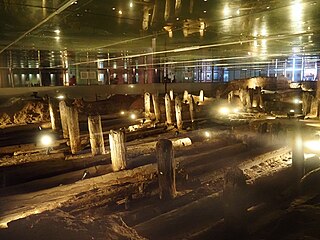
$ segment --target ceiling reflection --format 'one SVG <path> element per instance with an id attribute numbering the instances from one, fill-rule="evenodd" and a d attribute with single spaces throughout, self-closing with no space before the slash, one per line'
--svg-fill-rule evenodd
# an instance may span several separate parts
<path id="1" fill-rule="evenodd" d="M 10 1 L 0 0 L 0 54 L 8 59 L 13 68 L 36 68 L 40 66 L 47 68 L 66 67 L 64 58 L 68 58 L 68 66 L 113 61 L 123 58 L 134 59 L 138 57 L 155 56 L 157 62 L 171 61 L 177 64 L 186 64 L 204 59 L 222 59 L 230 65 L 238 65 L 238 59 L 250 59 L 254 62 L 268 62 L 278 58 L 288 58 L 294 55 L 313 56 L 318 54 L 320 45 L 319 38 L 320 17 L 318 13 L 320 9 L 320 0 L 294 0 L 290 1 L 262 0 L 258 1 L 248 0 L 146 0 L 80 0 L 76 1 L 50 0 L 14 0 Z"/>

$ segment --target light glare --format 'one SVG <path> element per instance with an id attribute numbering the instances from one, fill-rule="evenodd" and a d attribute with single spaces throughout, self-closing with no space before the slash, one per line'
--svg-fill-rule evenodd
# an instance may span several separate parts
<path id="1" fill-rule="evenodd" d="M 134 120 L 138 117 L 134 114 L 131 114 L 130 117 L 133 121 Z"/>
<path id="2" fill-rule="evenodd" d="M 304 145 L 308 150 L 315 151 L 320 151 L 320 141 L 318 140 L 313 140 L 311 141 L 306 141 L 304 144 Z"/>
<path id="3" fill-rule="evenodd" d="M 65 98 L 65 96 L 63 95 L 58 95 L 56 98 L 61 100 Z"/>
<path id="4" fill-rule="evenodd" d="M 226 115 L 230 113 L 230 112 L 229 108 L 225 107 L 221 107 L 219 110 L 219 113 L 223 115 Z"/>
<path id="5" fill-rule="evenodd" d="M 50 146 L 53 142 L 52 137 L 48 135 L 43 135 L 40 140 L 42 145 L 45 146 Z"/>

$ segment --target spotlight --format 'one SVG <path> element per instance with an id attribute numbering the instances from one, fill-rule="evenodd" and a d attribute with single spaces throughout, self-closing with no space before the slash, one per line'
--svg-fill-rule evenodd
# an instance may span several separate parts
<path id="1" fill-rule="evenodd" d="M 293 100 L 294 104 L 301 104 L 303 102 L 301 100 L 296 98 L 296 99 Z"/>
<path id="2" fill-rule="evenodd" d="M 137 118 L 136 114 L 133 114 L 133 112 L 130 116 L 131 119 L 134 120 Z"/>
<path id="3" fill-rule="evenodd" d="M 65 96 L 63 95 L 58 95 L 56 98 L 61 100 L 65 98 Z"/>
<path id="4" fill-rule="evenodd" d="M 204 135 L 206 138 L 210 138 L 211 137 L 211 133 L 209 131 L 205 131 L 204 134 Z"/>
<path id="5" fill-rule="evenodd" d="M 43 137 L 42 135 L 40 139 L 41 145 L 42 145 L 46 147 L 48 147 L 52 145 L 53 141 L 52 137 L 49 135 L 43 135 Z"/>
<path id="6" fill-rule="evenodd" d="M 126 113 L 123 111 L 121 111 L 120 114 L 123 115 Z"/>
<path id="7" fill-rule="evenodd" d="M 222 107 L 219 109 L 219 113 L 223 115 L 226 115 L 230 113 L 230 109 L 226 107 Z"/>
<path id="8" fill-rule="evenodd" d="M 233 111 L 233 113 L 239 113 L 240 109 L 239 111 L 239 108 L 234 108 Z"/>
<path id="9" fill-rule="evenodd" d="M 52 135 L 48 134 L 42 134 L 41 136 L 40 134 L 39 141 L 39 145 L 40 145 L 46 148 L 46 154 L 50 154 L 50 151 L 54 149 L 53 148 L 52 146 L 54 142 L 54 139 Z"/>
<path id="10" fill-rule="evenodd" d="M 320 150 L 320 141 L 318 140 L 312 140 L 310 141 L 306 141 L 304 144 L 305 148 L 309 149 L 307 150 L 315 151 L 319 152 Z"/>

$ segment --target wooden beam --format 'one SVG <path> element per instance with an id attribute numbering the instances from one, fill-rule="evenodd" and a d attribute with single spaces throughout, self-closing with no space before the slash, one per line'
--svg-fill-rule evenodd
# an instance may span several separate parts
<path id="1" fill-rule="evenodd" d="M 49 189 L 36 192 L 5 197 L 0 197 L 0 227 L 6 227 L 8 222 L 42 212 L 60 207 L 68 201 L 72 200 L 77 195 L 96 189 L 105 189 L 114 185 L 118 185 L 149 181 L 154 179 L 157 169 L 156 164 L 150 164 L 127 171 L 115 172 L 77 182 L 75 184 L 65 185 Z"/>

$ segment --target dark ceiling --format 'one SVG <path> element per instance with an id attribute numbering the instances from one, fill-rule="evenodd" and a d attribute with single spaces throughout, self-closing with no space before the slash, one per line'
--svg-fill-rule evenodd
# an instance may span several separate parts
<path id="1" fill-rule="evenodd" d="M 76 54 L 80 56 L 91 56 L 90 59 L 105 58 L 113 58 L 125 55 L 129 57 L 152 54 L 164 61 L 168 61 L 173 64 L 182 63 L 186 66 L 196 60 L 205 60 L 232 65 L 245 62 L 250 64 L 267 62 L 273 59 L 290 57 L 295 54 L 302 55 L 318 55 L 320 46 L 320 0 L 182 0 L 82 0 L 74 1 L 52 0 L 0 0 L 0 53 L 6 55 L 25 55 L 32 58 L 32 54 L 36 56 L 32 51 L 47 50 L 51 52 L 67 50 L 71 54 Z"/>

